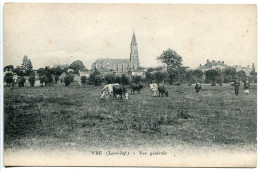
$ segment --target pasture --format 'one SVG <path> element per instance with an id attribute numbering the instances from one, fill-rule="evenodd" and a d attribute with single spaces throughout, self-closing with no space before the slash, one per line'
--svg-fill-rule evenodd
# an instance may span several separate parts
<path id="1" fill-rule="evenodd" d="M 202 90 L 197 94 L 193 86 L 168 86 L 169 97 L 153 97 L 147 85 L 141 90 L 141 94 L 131 95 L 129 90 L 129 100 L 100 101 L 99 96 L 100 92 L 103 87 L 87 86 L 85 88 L 79 87 L 69 87 L 61 86 L 30 88 L 16 88 L 12 89 L 5 87 L 4 93 L 4 149 L 44 149 L 75 150 L 86 151 L 92 148 L 123 148 L 127 147 L 136 148 L 154 146 L 178 148 L 194 147 L 199 149 L 204 147 L 208 148 L 217 147 L 231 150 L 235 149 L 249 151 L 256 151 L 257 121 L 257 92 L 256 85 L 251 84 L 250 95 L 246 97 L 243 87 L 240 87 L 240 92 L 238 96 L 235 95 L 233 87 L 229 85 L 221 86 L 202 86 Z"/>

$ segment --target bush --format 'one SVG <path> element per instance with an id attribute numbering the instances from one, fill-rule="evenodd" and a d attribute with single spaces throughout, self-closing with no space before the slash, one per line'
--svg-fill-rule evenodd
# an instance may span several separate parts
<path id="1" fill-rule="evenodd" d="M 107 84 L 115 83 L 115 78 L 116 80 L 115 75 L 111 74 L 107 74 L 105 77 L 105 82 L 106 80 Z"/>
<path id="2" fill-rule="evenodd" d="M 117 76 L 115 80 L 115 83 L 121 83 L 122 81 L 120 76 Z"/>
<path id="3" fill-rule="evenodd" d="M 56 85 L 59 80 L 59 76 L 57 74 L 55 77 L 55 81 Z"/>
<path id="4" fill-rule="evenodd" d="M 128 85 L 129 83 L 129 79 L 124 73 L 121 77 L 121 83 L 124 85 Z"/>
<path id="5" fill-rule="evenodd" d="M 96 75 L 94 79 L 94 82 L 95 86 L 100 86 L 102 82 L 102 79 L 100 75 Z"/>
<path id="6" fill-rule="evenodd" d="M 65 86 L 69 86 L 74 80 L 74 76 L 71 74 L 69 74 L 64 78 Z"/>
<path id="7" fill-rule="evenodd" d="M 33 75 L 29 77 L 29 81 L 31 86 L 34 87 L 35 83 L 35 76 Z"/>
<path id="8" fill-rule="evenodd" d="M 85 85 L 87 81 L 87 77 L 85 76 L 81 76 L 81 84 Z"/>
<path id="9" fill-rule="evenodd" d="M 14 82 L 13 75 L 12 73 L 6 73 L 4 77 L 4 81 L 6 82 L 9 87 L 11 83 L 12 84 Z"/>
<path id="10" fill-rule="evenodd" d="M 45 83 L 48 83 L 48 79 L 46 75 L 44 75 L 40 77 L 40 82 L 42 87 L 44 82 L 46 87 L 48 85 Z"/>
<path id="11" fill-rule="evenodd" d="M 22 76 L 19 80 L 18 86 L 20 87 L 24 87 L 24 85 L 26 81 L 27 80 L 23 77 Z"/>

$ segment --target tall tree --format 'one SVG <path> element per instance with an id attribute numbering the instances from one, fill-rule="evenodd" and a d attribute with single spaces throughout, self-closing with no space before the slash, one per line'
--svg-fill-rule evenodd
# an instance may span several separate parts
<path id="1" fill-rule="evenodd" d="M 167 71 L 169 71 L 169 69 L 178 69 L 182 64 L 182 57 L 174 51 L 173 50 L 169 48 L 170 49 L 165 50 L 159 57 L 156 58 L 159 60 L 163 63 L 165 63 L 167 68 Z"/>
<path id="2" fill-rule="evenodd" d="M 23 59 L 21 67 L 23 71 L 23 73 L 27 76 L 29 76 L 32 71 L 33 73 L 33 66 L 30 59 L 25 55 Z"/>
<path id="3" fill-rule="evenodd" d="M 74 61 L 70 64 L 69 68 L 74 70 L 74 73 L 77 74 L 79 73 L 79 70 L 81 70 L 85 68 L 85 67 L 82 61 L 78 60 L 75 61 Z"/>

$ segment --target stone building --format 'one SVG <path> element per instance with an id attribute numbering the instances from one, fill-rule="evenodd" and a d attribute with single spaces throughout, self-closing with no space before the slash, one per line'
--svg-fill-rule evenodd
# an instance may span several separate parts
<path id="1" fill-rule="evenodd" d="M 135 33 L 134 34 L 133 32 L 132 39 L 130 46 L 130 59 L 114 59 L 108 58 L 98 59 L 92 64 L 91 68 L 92 70 L 97 69 L 102 72 L 102 70 L 109 71 L 113 72 L 111 71 L 117 72 L 126 73 L 131 70 L 134 70 L 139 69 L 139 63 L 138 50 Z"/>

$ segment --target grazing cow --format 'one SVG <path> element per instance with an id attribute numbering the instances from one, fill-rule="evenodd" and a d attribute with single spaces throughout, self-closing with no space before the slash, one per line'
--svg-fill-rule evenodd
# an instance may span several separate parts
<path id="1" fill-rule="evenodd" d="M 162 86 L 161 86 L 159 86 L 158 89 L 159 93 L 159 97 L 162 96 L 163 97 L 165 93 L 166 97 L 168 97 L 168 92 L 163 84 Z"/>
<path id="2" fill-rule="evenodd" d="M 102 89 L 100 99 L 104 98 L 104 96 L 109 95 L 111 99 L 113 91 L 113 87 L 118 86 L 120 85 L 117 83 L 113 83 L 115 84 L 109 84 L 107 85 Z"/>
<path id="3" fill-rule="evenodd" d="M 143 85 L 138 84 L 140 85 L 133 85 L 135 84 L 131 85 L 131 94 L 135 94 L 135 90 L 136 91 L 140 94 L 140 91 L 143 87 Z"/>
<path id="4" fill-rule="evenodd" d="M 195 88 L 197 94 L 201 89 L 201 84 L 200 83 L 196 83 Z"/>
<path id="5" fill-rule="evenodd" d="M 113 86 L 113 91 L 114 99 L 118 97 L 116 96 L 119 95 L 122 100 L 122 95 L 124 95 L 127 100 L 128 98 L 127 89 L 123 86 L 115 86 L 114 88 Z"/>
<path id="6" fill-rule="evenodd" d="M 152 92 L 153 92 L 153 96 L 156 96 L 156 92 L 158 91 L 158 84 L 154 83 L 150 84 L 149 83 L 149 87 Z"/>

